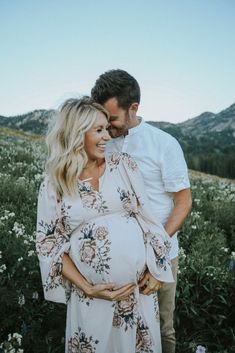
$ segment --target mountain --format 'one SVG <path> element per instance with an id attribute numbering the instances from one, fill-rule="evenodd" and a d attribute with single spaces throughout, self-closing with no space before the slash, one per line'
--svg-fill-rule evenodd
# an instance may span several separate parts
<path id="1" fill-rule="evenodd" d="M 33 110 L 35 111 L 31 112 L 25 114 L 12 117 L 8 117 L 0 116 L 0 127 L 5 127 L 35 134 L 45 134 L 49 122 L 54 112 L 54 110 Z"/>
<path id="2" fill-rule="evenodd" d="M 235 103 L 233 105 L 217 114 L 209 112 L 205 112 L 198 116 L 187 120 L 181 123 L 175 124 L 164 122 L 149 122 L 151 124 L 164 130 L 170 131 L 170 130 L 176 134 L 182 135 L 186 135 L 190 134 L 195 137 L 198 138 L 205 136 L 212 133 L 222 133 L 226 131 L 226 133 L 230 132 L 233 137 L 235 137 Z"/>
<path id="3" fill-rule="evenodd" d="M 198 116 L 181 123 L 175 124 L 167 122 L 148 122 L 148 123 L 169 133 L 176 138 L 180 143 L 184 152 L 187 163 L 189 168 L 207 173 L 214 174 L 224 177 L 235 179 L 235 103 L 226 109 L 216 114 L 211 112 L 205 112 Z M 22 131 L 33 134 L 45 134 L 49 122 L 54 112 L 53 110 L 36 110 L 27 114 L 11 117 L 6 117 L 0 116 L 0 127 L 6 127 Z"/>
<path id="4" fill-rule="evenodd" d="M 201 136 L 205 135 L 209 133 L 214 132 L 220 133 L 224 131 L 230 131 L 235 138 L 235 103 L 233 105 L 217 114 L 209 112 L 204 113 L 197 117 L 192 119 L 190 119 L 183 123 L 179 124 L 182 129 L 183 133 L 187 133 L 188 131 L 193 132 L 194 135 Z"/>

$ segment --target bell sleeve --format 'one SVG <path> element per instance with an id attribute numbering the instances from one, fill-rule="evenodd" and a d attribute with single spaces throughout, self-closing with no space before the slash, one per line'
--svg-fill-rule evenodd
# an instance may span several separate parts
<path id="1" fill-rule="evenodd" d="M 46 300 L 62 303 L 66 303 L 70 292 L 70 282 L 63 277 L 62 273 L 63 261 L 62 263 L 63 254 L 69 252 L 70 246 L 70 230 L 67 224 L 67 217 L 66 210 L 60 199 L 58 199 L 56 192 L 47 176 L 40 186 L 38 198 L 37 220 L 36 243 L 36 249 L 39 260 L 44 296 Z"/>
<path id="2" fill-rule="evenodd" d="M 139 170 L 135 161 L 129 154 L 122 153 L 122 163 L 126 176 L 129 180 L 131 191 L 130 193 L 132 201 L 132 214 L 134 211 L 134 215 L 143 231 L 143 235 L 146 248 L 146 259 L 149 272 L 159 281 L 173 283 L 174 281 L 171 269 L 171 263 L 169 255 L 171 245 L 171 241 L 170 237 L 165 230 L 162 224 L 152 215 L 149 201 L 145 189 L 143 177 Z"/>

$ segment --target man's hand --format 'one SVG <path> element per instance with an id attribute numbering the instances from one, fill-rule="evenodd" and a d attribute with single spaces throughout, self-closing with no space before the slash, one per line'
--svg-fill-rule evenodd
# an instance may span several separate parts
<path id="1" fill-rule="evenodd" d="M 163 283 L 164 282 L 159 281 L 153 277 L 149 271 L 147 270 L 144 275 L 144 276 L 138 284 L 140 289 L 140 293 L 146 295 L 150 295 L 154 293 L 160 289 L 162 287 Z"/>

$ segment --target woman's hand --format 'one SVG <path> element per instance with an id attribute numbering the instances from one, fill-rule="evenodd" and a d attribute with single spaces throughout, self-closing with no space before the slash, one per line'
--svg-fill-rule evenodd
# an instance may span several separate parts
<path id="1" fill-rule="evenodd" d="M 137 284 L 133 283 L 130 283 L 118 289 L 114 290 L 116 284 L 112 283 L 104 284 L 91 285 L 82 275 L 78 270 L 71 259 L 66 252 L 63 256 L 63 266 L 62 270 L 63 276 L 73 283 L 85 293 L 89 297 L 99 298 L 112 301 L 117 300 L 122 300 L 129 296 L 134 290 Z"/>
<path id="2" fill-rule="evenodd" d="M 87 288 L 83 289 L 87 296 L 92 298 L 98 298 L 113 301 L 122 300 L 129 296 L 134 290 L 136 286 L 136 284 L 132 283 L 130 283 L 118 289 L 114 290 L 115 284 L 113 283 L 108 283 L 110 284 L 105 284 L 89 285 Z"/>
<path id="3" fill-rule="evenodd" d="M 159 281 L 152 276 L 148 270 L 147 270 L 144 275 L 144 276 L 138 284 L 140 289 L 140 293 L 146 295 L 150 295 L 154 293 L 160 289 L 162 287 L 163 283 L 164 282 Z"/>

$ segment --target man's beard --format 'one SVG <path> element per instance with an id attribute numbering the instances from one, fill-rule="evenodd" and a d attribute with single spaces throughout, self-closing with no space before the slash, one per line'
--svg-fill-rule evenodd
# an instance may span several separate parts
<path id="1" fill-rule="evenodd" d="M 129 124 L 130 120 L 130 116 L 127 111 L 126 116 L 126 124 L 119 128 L 115 127 L 112 126 L 112 123 L 109 129 L 109 134 L 110 134 L 112 138 L 116 138 L 122 136 L 126 136 L 128 133 Z"/>
<path id="2" fill-rule="evenodd" d="M 128 133 L 128 129 L 127 127 L 119 128 L 113 127 L 109 129 L 109 133 L 112 138 L 116 138 L 122 136 L 126 136 Z"/>

